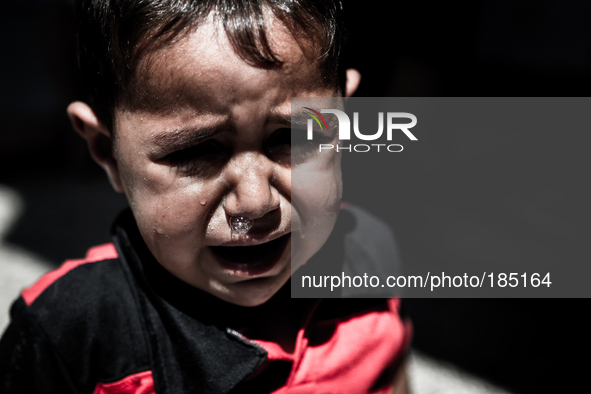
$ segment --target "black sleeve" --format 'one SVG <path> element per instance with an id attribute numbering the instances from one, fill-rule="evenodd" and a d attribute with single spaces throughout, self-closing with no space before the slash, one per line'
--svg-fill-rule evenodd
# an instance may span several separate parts
<path id="1" fill-rule="evenodd" d="M 46 393 L 58 393 L 63 394 L 76 393 L 61 360 L 45 334 L 35 321 L 23 299 L 19 298 L 13 305 L 11 309 L 11 322 L 0 341 L 0 393 L 5 394 L 21 393 L 25 394 Z"/>

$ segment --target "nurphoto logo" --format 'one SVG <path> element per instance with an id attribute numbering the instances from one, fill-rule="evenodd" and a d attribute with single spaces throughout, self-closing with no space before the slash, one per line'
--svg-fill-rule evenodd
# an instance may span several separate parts
<path id="1" fill-rule="evenodd" d="M 384 131 L 384 118 L 386 118 L 386 141 L 392 141 L 394 132 L 401 131 L 412 141 L 418 140 L 415 136 L 409 129 L 413 128 L 417 123 L 417 117 L 411 113 L 403 112 L 387 112 L 384 117 L 384 112 L 378 112 L 378 131 L 372 134 L 364 134 L 359 129 L 359 112 L 353 112 L 353 132 L 356 139 L 364 141 L 375 141 L 383 137 Z M 343 111 L 335 109 L 320 109 L 320 112 L 309 107 L 303 107 L 304 113 L 312 118 L 307 120 L 307 140 L 313 140 L 313 134 L 314 120 L 322 130 L 329 130 L 328 124 L 322 114 L 331 114 L 335 115 L 338 122 L 338 133 L 340 141 L 344 141 L 351 140 L 351 124 L 349 116 Z M 373 143 L 371 144 L 336 145 L 330 144 L 319 144 L 319 151 L 335 149 L 338 152 L 342 151 L 357 152 L 366 153 L 364 152 L 374 151 L 402 152 L 403 146 L 399 144 Z M 406 119 L 411 121 L 407 123 L 395 123 L 396 119 Z"/>

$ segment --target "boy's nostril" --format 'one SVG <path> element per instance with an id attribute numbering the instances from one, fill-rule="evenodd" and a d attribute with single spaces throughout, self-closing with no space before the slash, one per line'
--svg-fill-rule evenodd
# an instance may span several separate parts
<path id="1" fill-rule="evenodd" d="M 227 219 L 232 234 L 239 235 L 248 234 L 249 236 L 258 237 L 266 235 L 271 231 L 275 230 L 281 226 L 282 217 L 280 209 L 275 209 L 261 216 L 253 216 L 247 213 L 236 213 L 233 215 L 228 214 Z"/>

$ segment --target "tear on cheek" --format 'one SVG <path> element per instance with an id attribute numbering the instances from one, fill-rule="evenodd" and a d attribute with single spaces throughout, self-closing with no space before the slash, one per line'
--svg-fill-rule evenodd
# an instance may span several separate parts
<path id="1" fill-rule="evenodd" d="M 154 224 L 153 229 L 152 227 L 152 232 L 156 239 L 157 238 L 170 238 L 170 236 L 167 232 L 162 230 L 158 224 Z"/>

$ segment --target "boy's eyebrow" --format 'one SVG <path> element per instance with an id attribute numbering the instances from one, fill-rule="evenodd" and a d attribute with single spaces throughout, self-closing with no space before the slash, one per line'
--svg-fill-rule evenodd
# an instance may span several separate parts
<path id="1" fill-rule="evenodd" d="M 304 113 L 304 110 L 299 112 L 295 112 L 290 115 L 278 115 L 282 122 L 288 125 L 292 128 L 304 129 L 307 128 L 307 120 L 311 118 Z M 335 117 L 330 116 L 325 119 L 328 124 L 329 129 L 335 130 L 336 124 Z M 317 111 L 322 111 L 318 107 Z M 317 109 L 313 105 L 312 108 Z"/>
<path id="2" fill-rule="evenodd" d="M 282 124 L 289 125 L 291 122 L 291 113 L 290 115 L 282 114 L 274 114 L 274 119 L 275 117 L 277 122 Z"/>
<path id="3" fill-rule="evenodd" d="M 294 113 L 295 114 L 286 115 L 282 114 L 278 114 L 277 117 L 280 123 L 293 127 L 306 127 L 306 123 L 305 119 L 302 118 L 301 113 L 296 114 Z"/>
<path id="4" fill-rule="evenodd" d="M 228 128 L 220 124 L 208 127 L 194 127 L 180 128 L 168 131 L 162 132 L 152 136 L 148 139 L 148 143 L 152 146 L 156 146 L 159 151 L 167 151 L 181 148 L 195 144 L 196 142 L 210 137 Z M 306 127 L 306 121 L 300 116 L 295 116 L 284 114 L 276 114 L 275 117 L 278 122 L 287 126 L 296 127 Z"/>
<path id="5" fill-rule="evenodd" d="M 181 128 L 170 131 L 157 134 L 151 137 L 148 141 L 151 145 L 155 145 L 164 150 L 175 149 L 182 147 L 189 146 L 200 140 L 210 137 L 224 130 L 224 128 L 219 126 L 212 126 L 214 127 L 196 128 Z"/>

